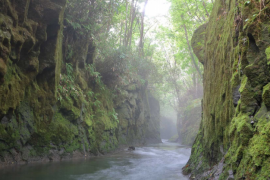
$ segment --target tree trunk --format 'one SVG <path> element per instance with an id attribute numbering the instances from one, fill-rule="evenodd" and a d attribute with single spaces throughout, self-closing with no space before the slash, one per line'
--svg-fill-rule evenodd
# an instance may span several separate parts
<path id="1" fill-rule="evenodd" d="M 201 79 L 202 79 L 202 74 L 198 66 L 198 65 L 195 60 L 191 47 L 189 41 L 186 27 L 185 23 L 184 23 L 183 24 L 183 25 L 185 32 L 186 39 L 190 55 L 190 56 L 192 60 L 192 62 L 196 69 Z M 182 14 L 181 18 L 182 16 L 182 21 L 184 22 L 184 21 L 183 16 Z"/>
<path id="2" fill-rule="evenodd" d="M 120 43 L 119 47 L 121 47 L 122 41 L 122 34 L 123 26 L 122 28 L 123 24 L 121 21 L 121 25 L 120 38 Z"/>
<path id="3" fill-rule="evenodd" d="M 131 12 L 129 13 L 131 13 L 130 24 L 130 28 L 128 38 L 128 44 L 129 48 L 131 46 L 132 36 L 133 30 L 133 26 L 135 18 L 135 13 L 137 5 L 137 0 L 134 7 L 134 0 L 132 0 L 131 8 Z"/>
<path id="4" fill-rule="evenodd" d="M 146 6 L 148 2 L 148 0 L 145 0 L 145 3 L 141 17 L 141 27 L 140 34 L 139 49 L 140 55 L 142 55 L 142 57 L 144 53 L 143 52 L 143 44 L 144 30 L 144 19 Z"/>
<path id="5" fill-rule="evenodd" d="M 127 13 L 128 11 L 128 4 L 127 0 L 126 1 L 126 14 L 125 27 L 125 32 L 123 40 L 123 45 L 126 46 L 127 42 L 127 35 L 128 25 L 127 27 L 128 19 Z"/>
<path id="6" fill-rule="evenodd" d="M 202 2 L 206 13 L 207 17 L 209 17 L 209 14 L 206 7 L 206 3 L 204 1 Z"/>

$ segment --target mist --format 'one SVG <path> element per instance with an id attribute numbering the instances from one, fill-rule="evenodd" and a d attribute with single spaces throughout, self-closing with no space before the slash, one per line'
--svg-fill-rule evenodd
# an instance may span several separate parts
<path id="1" fill-rule="evenodd" d="M 178 135 L 177 128 L 177 113 L 172 107 L 166 106 L 161 106 L 161 112 L 160 127 L 160 131 L 161 139 L 169 139 L 173 137 L 174 136 Z"/>

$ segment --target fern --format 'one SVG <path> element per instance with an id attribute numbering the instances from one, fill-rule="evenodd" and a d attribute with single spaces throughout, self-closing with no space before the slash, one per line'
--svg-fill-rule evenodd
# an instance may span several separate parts
<path id="1" fill-rule="evenodd" d="M 108 113 L 108 114 L 112 120 L 117 122 L 118 123 L 119 123 L 118 114 L 117 112 L 116 114 L 114 107 L 111 112 Z"/>
<path id="2" fill-rule="evenodd" d="M 73 54 L 73 51 L 71 45 L 68 45 L 67 55 L 66 59 L 68 60 L 72 58 Z"/>
<path id="3" fill-rule="evenodd" d="M 90 98 L 93 97 L 94 93 L 93 91 L 88 91 L 87 94 Z"/>
<path id="4" fill-rule="evenodd" d="M 96 100 L 93 104 L 94 106 L 99 107 L 100 107 L 101 103 L 99 100 Z"/>

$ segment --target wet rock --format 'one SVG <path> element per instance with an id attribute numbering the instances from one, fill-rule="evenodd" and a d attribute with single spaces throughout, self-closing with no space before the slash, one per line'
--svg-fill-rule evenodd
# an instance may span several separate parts
<path id="1" fill-rule="evenodd" d="M 127 149 L 130 151 L 134 151 L 135 149 L 135 147 L 133 146 L 131 146 Z"/>
<path id="2" fill-rule="evenodd" d="M 229 175 L 227 179 L 228 180 L 234 180 L 234 177 L 233 172 L 234 171 L 230 170 L 228 171 Z"/>
<path id="3" fill-rule="evenodd" d="M 9 123 L 9 118 L 6 116 L 5 116 L 1 119 L 0 123 L 1 121 L 1 124 L 6 125 Z"/>
<path id="4" fill-rule="evenodd" d="M 237 87 L 233 89 L 233 101 L 234 107 L 236 107 L 240 98 L 241 98 L 241 95 L 239 91 L 240 85 L 238 86 Z"/>

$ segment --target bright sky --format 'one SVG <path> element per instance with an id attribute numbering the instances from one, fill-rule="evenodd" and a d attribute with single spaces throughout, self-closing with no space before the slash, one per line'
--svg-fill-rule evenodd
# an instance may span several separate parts
<path id="1" fill-rule="evenodd" d="M 169 13 L 170 3 L 169 3 L 165 0 L 149 0 L 147 5 L 146 8 L 146 16 L 151 17 L 149 18 L 154 17 L 161 16 L 165 15 Z"/>
<path id="2" fill-rule="evenodd" d="M 156 33 L 155 29 L 159 27 L 159 25 L 168 26 L 170 25 L 168 21 L 170 5 L 172 5 L 166 0 L 148 0 L 148 1 L 145 12 L 146 17 L 145 22 L 148 26 L 145 28 L 147 29 L 146 31 L 147 35 L 146 36 L 152 38 L 150 39 L 155 39 Z M 144 3 L 142 3 L 141 2 L 140 7 L 141 12 L 144 6 Z M 151 42 L 155 44 L 160 44 L 159 42 L 153 41 Z"/>

